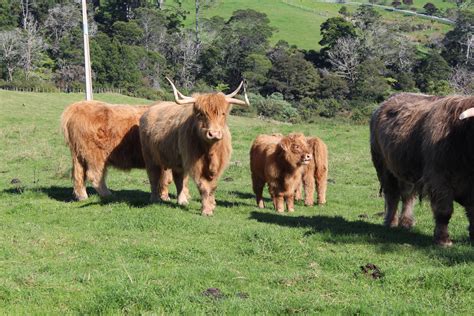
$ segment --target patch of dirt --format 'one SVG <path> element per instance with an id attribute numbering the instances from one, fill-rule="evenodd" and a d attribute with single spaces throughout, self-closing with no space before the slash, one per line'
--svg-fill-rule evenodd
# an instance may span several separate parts
<path id="1" fill-rule="evenodd" d="M 201 293 L 203 294 L 201 295 L 206 296 L 215 299 L 222 299 L 226 297 L 226 295 L 222 293 L 222 291 L 218 288 L 209 288 Z"/>
<path id="2" fill-rule="evenodd" d="M 367 219 L 370 217 L 366 214 L 361 214 L 357 216 L 359 217 L 357 218 L 363 219 Z"/>
<path id="3" fill-rule="evenodd" d="M 231 177 L 227 177 L 222 180 L 226 182 L 231 182 L 235 180 Z"/>
<path id="4" fill-rule="evenodd" d="M 371 277 L 374 279 L 379 279 L 384 277 L 384 274 L 375 264 L 369 263 L 364 266 L 362 266 L 360 267 L 363 274 Z"/>
<path id="5" fill-rule="evenodd" d="M 245 299 L 249 298 L 249 294 L 244 292 L 238 292 L 236 295 L 237 297 L 241 299 Z"/>
<path id="6" fill-rule="evenodd" d="M 336 182 L 336 180 L 331 178 L 327 180 L 329 182 L 327 183 L 335 184 Z"/>
<path id="7" fill-rule="evenodd" d="M 10 184 L 14 184 L 16 185 L 21 184 L 21 180 L 17 178 L 13 178 L 10 182 Z"/>
<path id="8" fill-rule="evenodd" d="M 383 217 L 385 214 L 385 212 L 380 212 L 373 214 L 378 217 Z"/>

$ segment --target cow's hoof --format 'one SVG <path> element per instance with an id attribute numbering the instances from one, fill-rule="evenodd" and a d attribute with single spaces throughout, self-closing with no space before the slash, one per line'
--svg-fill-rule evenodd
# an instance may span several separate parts
<path id="1" fill-rule="evenodd" d="M 304 205 L 305 203 L 305 206 L 314 206 L 314 202 L 312 201 L 305 201 Z"/>
<path id="2" fill-rule="evenodd" d="M 399 224 L 400 226 L 405 228 L 408 229 L 412 228 L 415 224 L 415 222 L 414 218 L 410 217 L 401 217 L 399 220 Z"/>
<path id="3" fill-rule="evenodd" d="M 289 213 L 292 213 L 296 210 L 293 208 L 289 209 L 288 210 Z"/>
<path id="4" fill-rule="evenodd" d="M 443 238 L 435 239 L 435 242 L 438 246 L 443 247 L 451 247 L 453 244 L 452 240 L 448 237 L 447 238 Z"/>
<path id="5" fill-rule="evenodd" d="M 384 225 L 390 228 L 393 228 L 398 227 L 398 220 L 399 219 L 395 218 L 392 220 L 385 220 Z"/>
<path id="6" fill-rule="evenodd" d="M 172 199 L 168 196 L 170 195 L 161 195 L 160 198 L 162 201 L 169 201 Z"/>
<path id="7" fill-rule="evenodd" d="M 80 196 L 76 196 L 76 200 L 78 201 L 82 201 L 88 199 L 88 196 L 86 195 L 78 195 Z"/>
<path id="8" fill-rule="evenodd" d="M 214 215 L 213 212 L 214 211 L 204 211 L 204 209 L 201 213 L 202 216 L 210 217 Z"/>
<path id="9" fill-rule="evenodd" d="M 277 209 L 277 211 L 276 209 L 277 213 L 284 213 L 284 210 L 282 209 Z"/>

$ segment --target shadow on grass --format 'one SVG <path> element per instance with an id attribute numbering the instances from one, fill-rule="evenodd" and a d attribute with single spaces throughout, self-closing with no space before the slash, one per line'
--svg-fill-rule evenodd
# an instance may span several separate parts
<path id="1" fill-rule="evenodd" d="M 339 216 L 334 217 L 317 215 L 313 216 L 291 216 L 253 211 L 250 215 L 250 218 L 259 222 L 274 224 L 287 227 L 296 227 L 311 228 L 305 234 L 306 237 L 314 234 L 322 234 L 325 241 L 335 243 L 374 243 L 383 245 L 382 251 L 399 251 L 399 249 L 391 245 L 411 245 L 417 250 L 423 250 L 430 257 L 443 262 L 443 264 L 452 265 L 474 261 L 474 250 L 472 243 L 468 240 L 456 240 L 454 246 L 450 248 L 444 248 L 434 245 L 432 236 L 423 234 L 418 232 L 401 228 L 394 228 L 390 229 L 380 224 L 376 224 L 365 222 L 360 220 L 354 221 L 349 221 Z M 324 234 L 329 233 L 329 236 Z"/>

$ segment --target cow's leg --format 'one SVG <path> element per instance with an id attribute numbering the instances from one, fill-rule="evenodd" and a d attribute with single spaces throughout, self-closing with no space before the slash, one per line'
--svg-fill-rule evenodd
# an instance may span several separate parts
<path id="1" fill-rule="evenodd" d="M 448 195 L 444 195 L 440 197 L 431 197 L 431 204 L 435 220 L 434 239 L 436 244 L 441 246 L 448 247 L 452 245 L 452 242 L 449 236 L 448 227 L 449 222 L 452 215 L 453 209 L 453 202 L 452 198 Z"/>
<path id="2" fill-rule="evenodd" d="M 173 177 L 174 179 L 177 192 L 177 201 L 179 205 L 186 205 L 189 203 L 187 198 L 186 191 L 187 190 L 184 179 L 185 179 L 183 173 L 179 172 L 173 171 Z"/>
<path id="3" fill-rule="evenodd" d="M 472 207 L 467 207 L 465 208 L 467 217 L 468 217 L 469 223 L 469 233 L 470 239 L 473 243 L 474 241 L 474 206 L 470 206 Z"/>
<path id="4" fill-rule="evenodd" d="M 318 204 L 321 205 L 326 203 L 327 180 L 328 178 L 328 169 L 326 165 L 322 166 L 316 166 L 315 176 L 316 188 L 317 188 Z M 313 182 L 314 184 L 314 179 Z"/>
<path id="5" fill-rule="evenodd" d="M 190 176 L 186 175 L 183 180 L 183 191 L 188 201 L 191 199 L 191 195 L 189 189 L 189 177 Z"/>
<path id="6" fill-rule="evenodd" d="M 259 208 L 264 208 L 263 194 L 263 190 L 265 185 L 265 182 L 258 178 L 254 176 L 252 176 L 252 182 L 253 190 L 256 196 L 256 202 Z"/>
<path id="7" fill-rule="evenodd" d="M 160 193 L 161 193 L 159 188 L 161 179 L 162 168 L 152 163 L 147 163 L 146 166 L 147 174 L 149 179 L 151 192 L 150 201 L 152 203 L 160 201 Z"/>
<path id="8" fill-rule="evenodd" d="M 302 188 L 301 183 L 300 184 L 296 186 L 295 195 L 295 200 L 299 201 L 302 200 L 303 196 L 302 192 Z"/>
<path id="9" fill-rule="evenodd" d="M 387 172 L 384 178 L 385 180 L 383 186 L 384 190 L 385 206 L 385 216 L 384 225 L 391 227 L 398 227 L 398 219 L 396 215 L 400 198 L 400 191 L 398 181 L 393 175 Z"/>
<path id="10" fill-rule="evenodd" d="M 275 210 L 279 213 L 283 213 L 284 211 L 284 199 L 283 194 L 278 192 L 273 192 L 275 193 L 272 193 L 273 202 Z"/>
<path id="11" fill-rule="evenodd" d="M 172 171 L 168 169 L 166 170 L 162 170 L 160 180 L 159 186 L 160 194 L 160 199 L 164 201 L 170 201 L 169 193 L 169 189 L 168 188 L 172 181 L 173 181 L 173 178 Z"/>
<path id="12" fill-rule="evenodd" d="M 293 212 L 295 211 L 294 206 L 294 202 L 295 196 L 292 194 L 286 197 L 286 203 L 288 212 Z"/>
<path id="13" fill-rule="evenodd" d="M 406 228 L 411 228 L 415 223 L 413 211 L 414 206 L 416 199 L 416 192 L 413 185 L 408 184 L 404 184 L 403 189 L 401 194 L 402 202 L 402 209 L 401 214 L 399 220 L 399 225 Z"/>
<path id="14" fill-rule="evenodd" d="M 202 202 L 201 214 L 204 216 L 212 216 L 213 214 L 213 210 L 215 209 L 216 205 L 214 194 L 216 187 L 215 183 L 209 181 L 205 179 L 202 178 L 197 181 L 199 190 L 201 195 L 201 204 Z"/>
<path id="15" fill-rule="evenodd" d="M 80 201 L 83 200 L 87 199 L 88 197 L 86 190 L 85 182 L 86 180 L 86 167 L 79 161 L 78 157 L 74 156 L 73 159 L 73 164 L 72 175 L 74 184 L 73 185 L 74 187 L 73 192 L 76 199 Z"/>
<path id="16" fill-rule="evenodd" d="M 313 206 L 314 204 L 314 200 L 315 182 L 314 175 L 312 171 L 309 171 L 304 174 L 303 175 L 303 180 L 302 178 L 305 195 L 305 205 L 309 206 Z"/>
<path id="17" fill-rule="evenodd" d="M 105 182 L 106 174 L 107 170 L 105 164 L 92 164 L 88 166 L 87 173 L 87 178 L 91 181 L 94 188 L 101 197 L 107 197 L 112 195 L 112 194 L 107 187 Z"/>

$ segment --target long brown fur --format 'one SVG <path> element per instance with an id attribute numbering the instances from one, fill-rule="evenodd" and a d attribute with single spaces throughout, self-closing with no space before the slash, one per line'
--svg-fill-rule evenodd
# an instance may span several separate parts
<path id="1" fill-rule="evenodd" d="M 79 200 L 83 200 L 88 197 L 85 184 L 87 178 L 102 198 L 112 194 L 107 187 L 105 180 L 108 166 L 112 166 L 124 170 L 129 170 L 133 168 L 145 168 L 140 143 L 138 125 L 140 116 L 149 108 L 147 106 L 113 105 L 97 101 L 82 101 L 69 105 L 63 112 L 61 118 L 61 126 L 65 140 L 71 152 L 73 167 L 74 196 Z M 171 174 L 167 172 L 167 178 L 162 181 L 171 182 Z M 167 196 L 167 191 L 162 193 Z"/>
<path id="2" fill-rule="evenodd" d="M 186 180 L 189 174 L 193 178 L 197 185 L 201 195 L 202 207 L 202 215 L 212 215 L 216 205 L 214 194 L 219 178 L 228 164 L 232 152 L 230 131 L 227 125 L 227 117 L 231 108 L 222 93 L 195 95 L 196 100 L 195 104 L 179 105 L 173 102 L 163 102 L 153 106 L 143 115 L 140 121 L 140 133 L 144 158 L 151 186 L 151 201 L 159 201 L 160 180 L 163 176 L 163 170 L 168 168 L 172 170 L 178 194 L 178 203 L 183 206 L 189 202 L 183 189 Z M 208 139 L 208 133 L 219 135 L 221 139 Z"/>
<path id="3" fill-rule="evenodd" d="M 474 122 L 472 117 L 461 121 L 458 116 L 464 111 L 474 106 L 474 96 L 457 96 L 441 97 L 404 93 L 393 96 L 386 101 L 373 113 L 371 123 L 371 151 L 373 160 L 385 199 L 385 224 L 389 226 L 397 226 L 400 221 L 401 226 L 410 227 L 414 224 L 413 207 L 417 193 L 426 194 L 430 199 L 436 225 L 434 232 L 435 242 L 441 245 L 448 246 L 452 244 L 448 231 L 448 224 L 453 211 L 453 200 L 464 206 L 470 223 L 469 230 L 471 240 L 474 239 L 474 190 L 473 179 L 474 169 L 473 165 L 474 157 Z M 400 198 L 402 202 L 402 212 L 398 220 L 396 214 Z"/>
<path id="4" fill-rule="evenodd" d="M 326 197 L 328 173 L 328 152 L 326 144 L 318 137 L 307 137 L 307 141 L 312 153 L 313 159 L 311 159 L 309 164 L 305 167 L 302 178 L 302 182 L 305 194 L 305 205 L 310 206 L 314 205 L 314 197 L 315 185 L 316 183 L 317 201 L 320 206 L 326 203 Z M 301 185 L 298 185 L 296 193 L 296 199 L 299 200 L 302 198 L 301 189 Z"/>
<path id="5" fill-rule="evenodd" d="M 287 208 L 289 212 L 294 212 L 294 195 L 297 185 L 301 183 L 301 177 L 305 166 L 311 159 L 311 151 L 303 134 L 295 133 L 284 137 L 279 134 L 273 135 L 259 135 L 253 143 L 250 152 L 250 161 L 253 189 L 256 196 L 257 205 L 261 208 L 265 208 L 262 195 L 265 184 L 268 184 L 270 195 L 272 196 L 274 207 L 278 212 L 284 212 L 284 205 L 283 201 L 286 200 Z"/>

